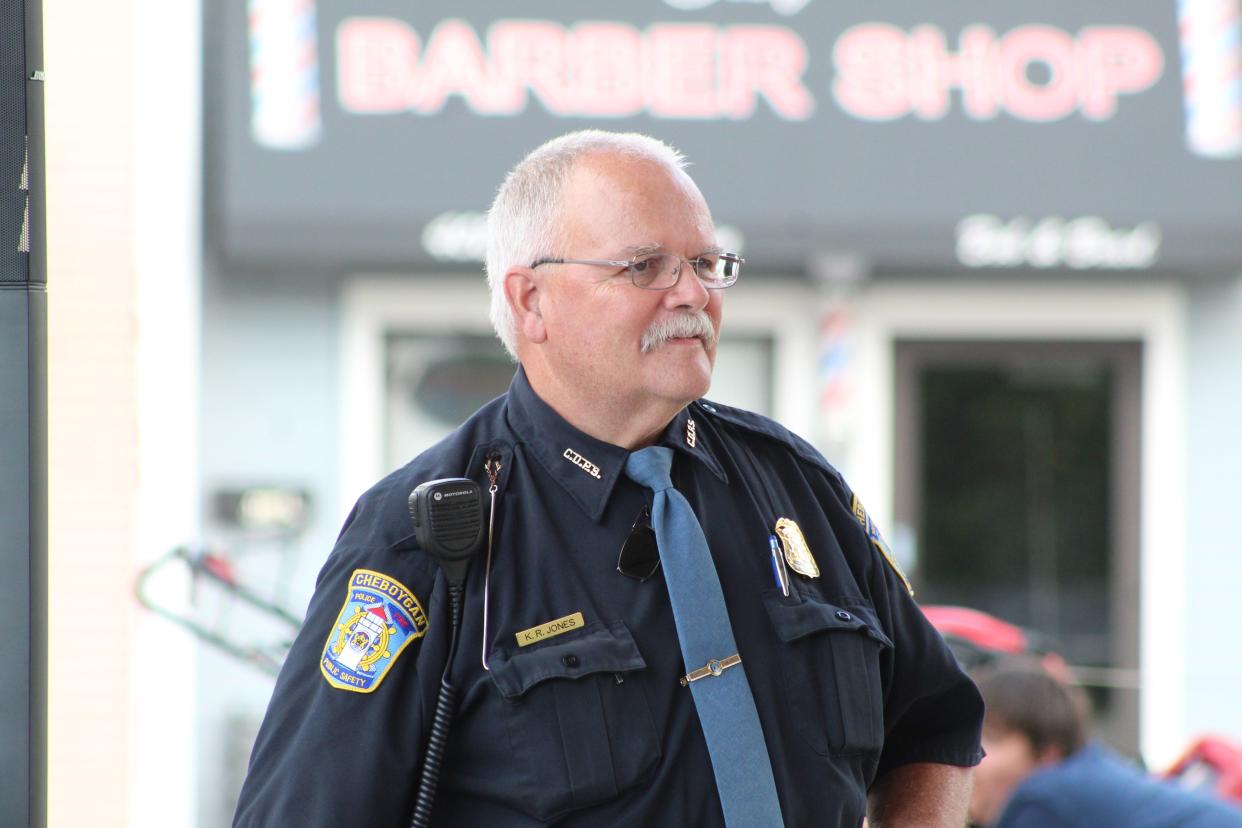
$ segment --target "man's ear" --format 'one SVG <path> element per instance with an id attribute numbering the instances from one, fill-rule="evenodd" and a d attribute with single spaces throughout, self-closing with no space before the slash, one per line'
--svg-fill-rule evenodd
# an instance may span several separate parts
<path id="1" fill-rule="evenodd" d="M 506 299 L 521 338 L 537 344 L 545 341 L 548 336 L 540 310 L 542 282 L 533 269 L 524 267 L 511 267 L 505 274 L 503 283 Z"/>
<path id="2" fill-rule="evenodd" d="M 1041 768 L 1049 765 L 1058 763 L 1066 758 L 1065 751 L 1059 746 L 1050 744 L 1045 746 L 1042 750 L 1037 753 L 1033 753 L 1036 766 Z"/>

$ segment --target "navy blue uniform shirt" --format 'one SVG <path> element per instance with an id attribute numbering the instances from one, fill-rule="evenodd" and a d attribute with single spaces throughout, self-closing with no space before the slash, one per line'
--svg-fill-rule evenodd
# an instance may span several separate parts
<path id="1" fill-rule="evenodd" d="M 441 774 L 433 826 L 723 826 L 713 772 L 690 692 L 677 681 L 692 665 L 684 665 L 663 577 L 640 582 L 616 572 L 618 552 L 651 493 L 623 475 L 628 451 L 580 433 L 537 397 L 520 368 L 508 393 L 478 411 L 452 435 L 373 487 L 357 503 L 320 575 L 303 625 L 278 679 L 254 748 L 234 822 L 243 828 L 298 825 L 404 826 L 409 820 L 450 636 L 447 589 L 434 561 L 416 546 L 406 497 L 421 481 L 468 476 L 487 490 L 486 457 L 500 456 L 486 645 L 490 671 L 482 669 L 484 557 L 476 558 L 466 583 L 461 637 L 451 673 L 460 698 Z M 859 826 L 867 791 L 878 774 L 909 761 L 971 766 L 980 758 L 981 699 L 866 532 L 844 479 L 807 443 L 762 416 L 699 400 L 677 414 L 659 442 L 674 449 L 673 481 L 693 506 L 707 536 L 761 721 L 787 826 Z M 821 572 L 815 579 L 792 573 L 788 598 L 774 582 L 768 539 L 781 516 L 797 522 Z M 359 619 L 372 614 L 391 635 L 355 673 L 341 667 L 347 637 L 360 635 Z M 544 625 L 570 616 L 558 635 Z"/>
<path id="2" fill-rule="evenodd" d="M 1068 758 L 1031 775 L 1018 787 L 996 824 L 996 828 L 1098 828 L 1102 826 L 1123 826 L 1127 828 L 1242 828 L 1242 809 L 1208 795 L 1179 788 L 1175 784 L 1154 779 L 1102 745 L 1089 745 Z"/>

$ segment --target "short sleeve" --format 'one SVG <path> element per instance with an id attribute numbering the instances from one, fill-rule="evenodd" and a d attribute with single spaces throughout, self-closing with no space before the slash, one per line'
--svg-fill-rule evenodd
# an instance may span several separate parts
<path id="1" fill-rule="evenodd" d="M 876 775 L 900 764 L 927 762 L 969 767 L 977 764 L 983 756 L 980 743 L 984 704 L 976 687 L 961 668 L 937 630 L 931 625 L 914 599 L 904 574 L 899 570 L 881 536 L 844 480 L 837 474 L 831 485 L 837 501 L 831 508 L 840 513 L 833 519 L 843 548 L 857 577 L 865 584 L 881 622 L 894 646 L 886 654 L 883 670 L 885 741 Z"/>

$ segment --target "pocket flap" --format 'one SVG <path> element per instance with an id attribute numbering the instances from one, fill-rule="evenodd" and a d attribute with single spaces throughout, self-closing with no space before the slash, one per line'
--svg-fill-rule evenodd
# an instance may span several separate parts
<path id="1" fill-rule="evenodd" d="M 767 610 L 779 637 L 785 642 L 790 643 L 819 632 L 834 631 L 863 632 L 882 646 L 892 648 L 892 642 L 881 629 L 872 607 L 858 601 L 836 604 L 826 602 L 805 594 L 795 604 L 784 598 L 778 590 L 765 590 L 764 599 Z"/>
<path id="2" fill-rule="evenodd" d="M 623 620 L 607 623 L 592 623 L 579 632 L 567 633 L 551 641 L 512 651 L 504 650 L 494 652 L 491 659 L 491 678 L 505 698 L 518 697 L 540 682 L 550 679 L 576 679 L 585 675 L 603 672 L 619 673 L 643 669 L 647 666 Z"/>

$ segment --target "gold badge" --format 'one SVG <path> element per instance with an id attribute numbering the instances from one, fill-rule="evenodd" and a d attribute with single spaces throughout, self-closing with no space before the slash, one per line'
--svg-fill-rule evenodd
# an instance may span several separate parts
<path id="1" fill-rule="evenodd" d="M 782 517 L 776 522 L 774 531 L 781 543 L 788 566 L 796 572 L 808 578 L 814 578 L 820 576 L 820 571 L 799 527 L 793 520 Z"/>
<path id="2" fill-rule="evenodd" d="M 696 431 L 696 422 L 692 419 L 688 418 L 686 428 L 686 441 L 689 447 L 694 448 L 696 445 L 697 440 Z"/>
<path id="3" fill-rule="evenodd" d="M 910 596 L 914 596 L 915 592 L 911 583 L 896 561 L 874 522 L 870 518 L 857 495 L 853 495 L 851 507 L 853 514 L 864 530 L 873 546 L 877 549 L 888 564 L 901 580 Z"/>
<path id="4" fill-rule="evenodd" d="M 580 629 L 584 626 L 584 618 L 582 612 L 576 612 L 561 618 L 516 633 L 517 642 L 519 647 L 524 647 L 573 630 Z"/>

